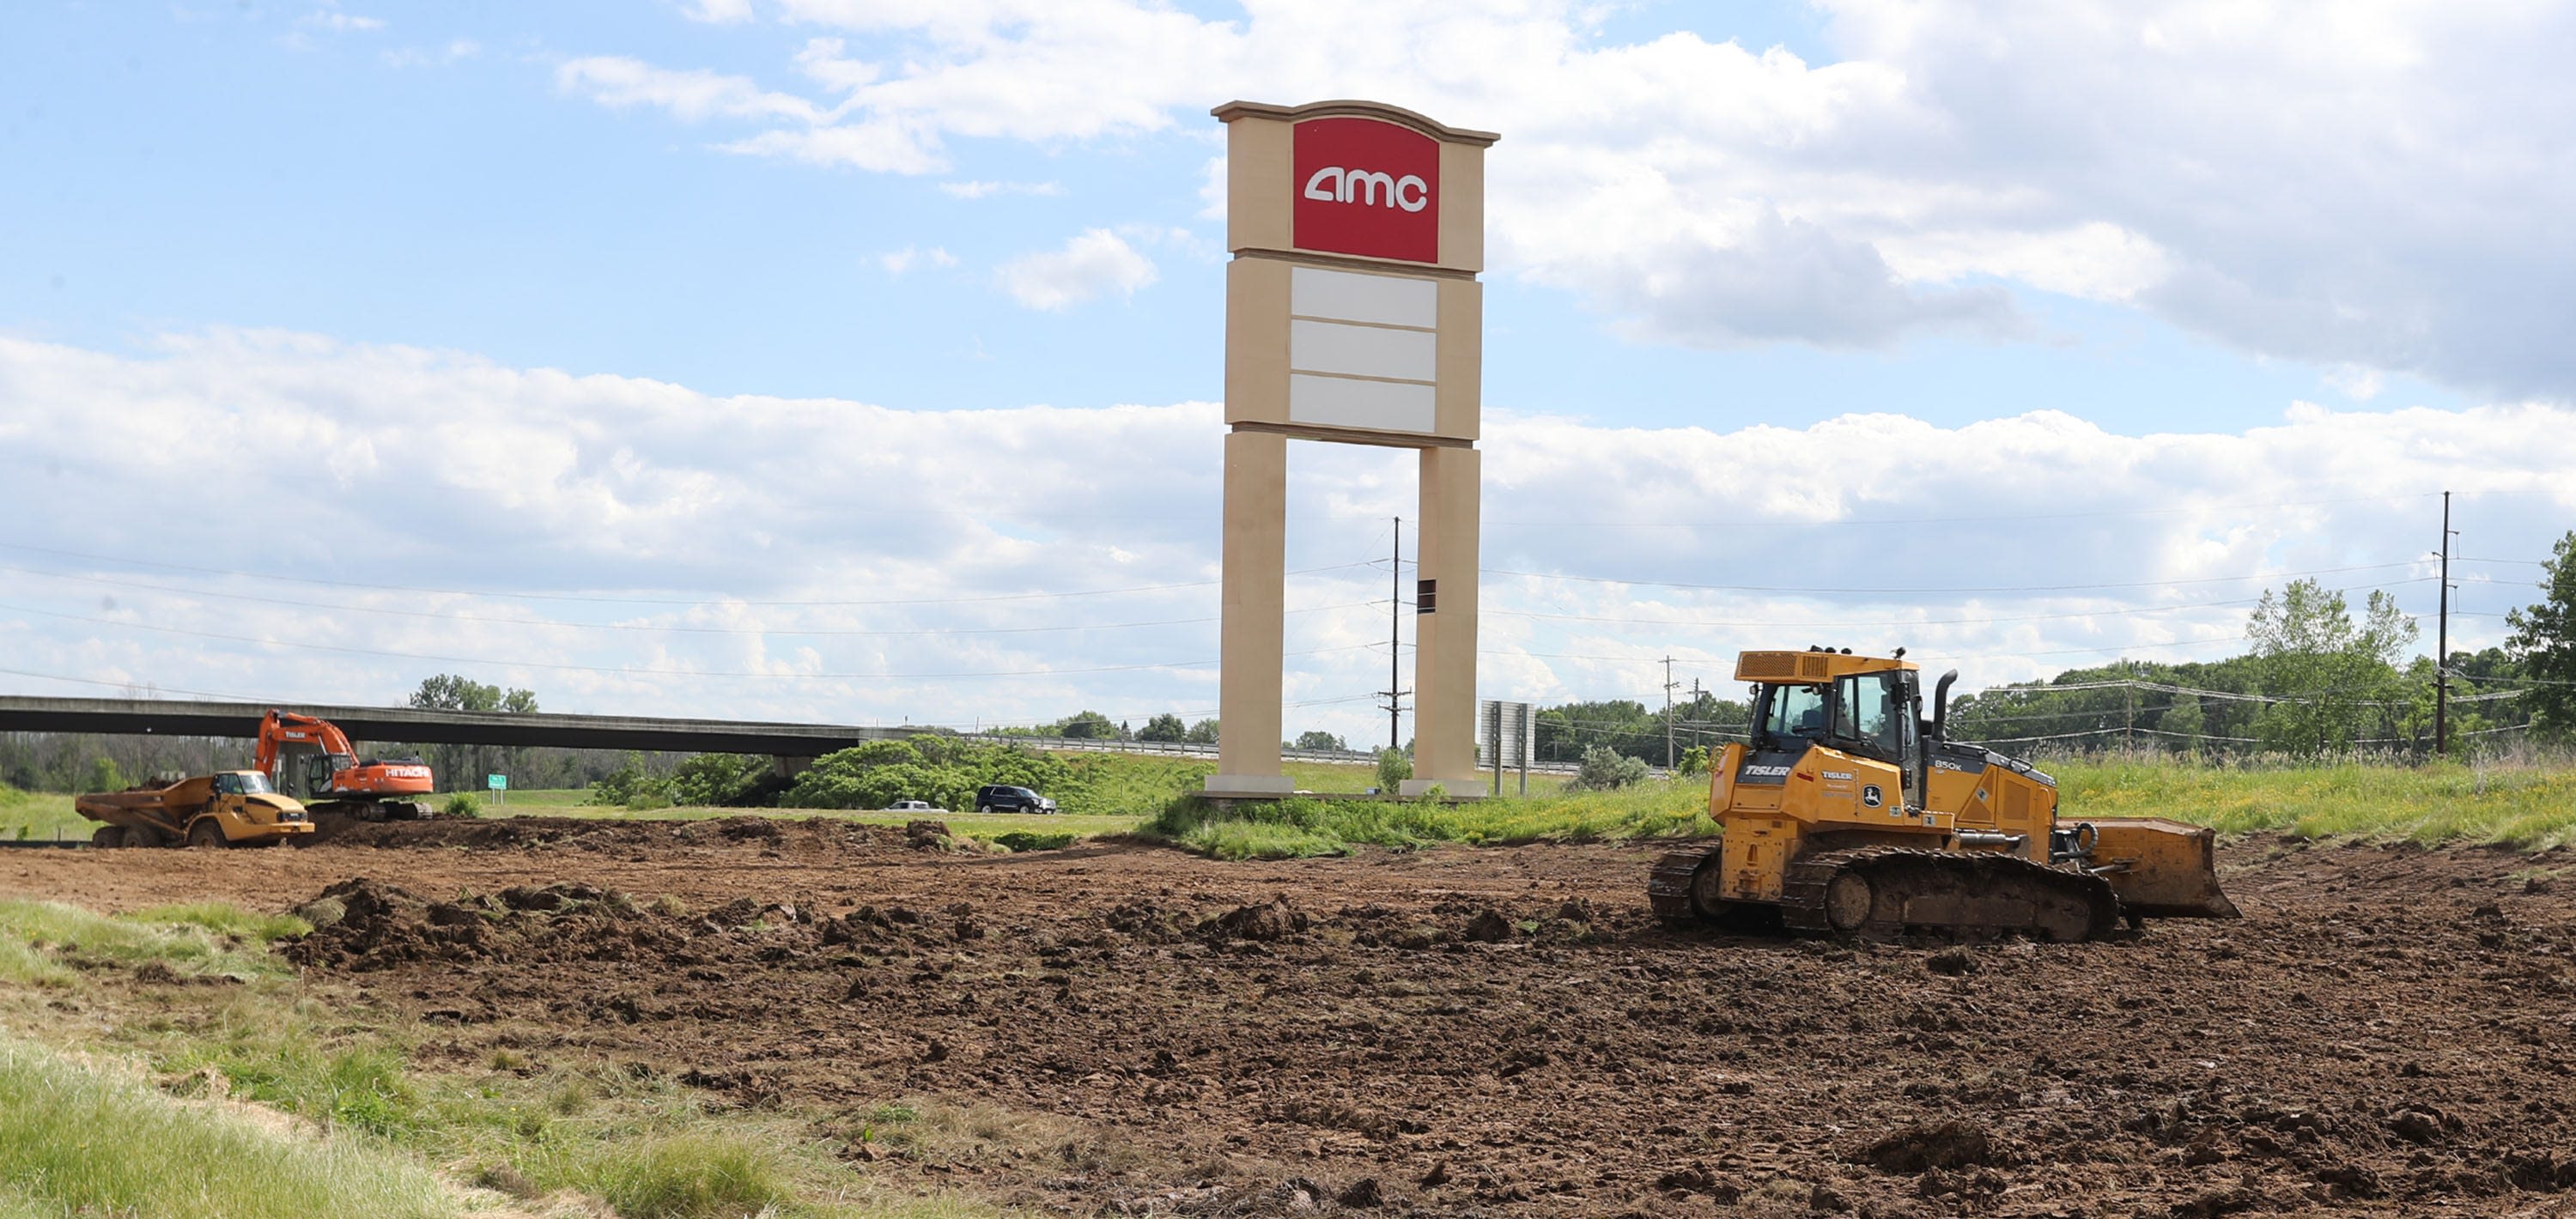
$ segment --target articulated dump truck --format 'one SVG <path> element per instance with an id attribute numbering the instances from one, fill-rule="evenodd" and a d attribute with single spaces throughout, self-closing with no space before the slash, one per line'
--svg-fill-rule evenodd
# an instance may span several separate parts
<path id="1" fill-rule="evenodd" d="M 231 771 L 109 793 L 82 795 L 75 802 L 75 810 L 87 819 L 103 823 L 91 839 L 97 847 L 151 847 L 184 845 L 199 848 L 281 844 L 313 834 L 315 827 L 302 803 L 274 792 L 266 776 L 256 771 Z"/>
<path id="2" fill-rule="evenodd" d="M 2014 932 L 2054 942 L 2108 937 L 2124 919 L 2134 930 L 2145 916 L 2235 918 L 2240 914 L 2216 883 L 2213 830 L 2159 818 L 2067 820 L 2060 815 L 2055 780 L 2027 762 L 1945 737 L 1947 694 L 1958 673 L 1945 673 L 1932 695 L 1933 715 L 1923 720 L 1918 667 L 1904 660 L 1816 649 L 1741 653 L 1736 677 L 1753 685 L 1751 739 L 1730 745 L 1711 764 L 1710 814 L 1723 830 L 1720 846 L 1665 854 L 1649 878 L 1650 905 L 1663 919 L 1775 925 L 1793 932 L 1868 937 L 1931 933 L 1965 939 Z"/>

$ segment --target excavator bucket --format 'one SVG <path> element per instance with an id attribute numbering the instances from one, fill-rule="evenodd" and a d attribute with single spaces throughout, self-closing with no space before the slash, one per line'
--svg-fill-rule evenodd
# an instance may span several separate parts
<path id="1" fill-rule="evenodd" d="M 2220 889 L 2215 872 L 2215 830 L 2159 818 L 2089 820 L 2096 835 L 2090 863 L 2113 888 L 2128 913 L 2162 917 L 2238 918 L 2241 913 Z"/>

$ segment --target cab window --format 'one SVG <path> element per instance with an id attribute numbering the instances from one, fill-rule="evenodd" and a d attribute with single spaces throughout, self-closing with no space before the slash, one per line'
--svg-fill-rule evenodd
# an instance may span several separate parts
<path id="1" fill-rule="evenodd" d="M 239 776 L 231 774 L 218 774 L 213 780 L 213 792 L 222 795 L 236 795 L 242 793 L 242 784 Z"/>
<path id="2" fill-rule="evenodd" d="M 256 795 L 263 794 L 271 794 L 275 791 L 264 775 L 252 774 L 235 776 L 238 785 L 236 791 L 240 794 Z"/>
<path id="3" fill-rule="evenodd" d="M 1867 747 L 1869 751 L 1891 761 L 1901 756 L 1900 723 L 1901 719 L 1895 672 L 1847 676 L 1837 680 L 1837 722 L 1835 736 Z"/>
<path id="4" fill-rule="evenodd" d="M 1765 727 L 1766 735 L 1776 740 L 1786 741 L 1793 738 L 1820 739 L 1825 735 L 1827 727 L 1824 691 L 1822 687 L 1781 685 L 1772 687 Z"/>

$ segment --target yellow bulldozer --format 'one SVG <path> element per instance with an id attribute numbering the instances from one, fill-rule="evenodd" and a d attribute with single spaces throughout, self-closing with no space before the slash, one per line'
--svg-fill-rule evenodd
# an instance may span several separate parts
<path id="1" fill-rule="evenodd" d="M 1754 689 L 1749 741 L 1729 744 L 1712 762 L 1709 810 L 1724 832 L 1716 848 L 1667 853 L 1654 867 L 1648 892 L 1655 914 L 1669 921 L 1771 922 L 1795 932 L 1882 938 L 1921 933 L 1967 939 L 2015 933 L 2053 941 L 2095 940 L 2150 916 L 2234 918 L 2240 914 L 2216 883 L 2213 830 L 2157 818 L 2061 819 L 2055 779 L 2024 761 L 1945 737 L 1947 695 L 1958 672 L 1946 672 L 1932 693 L 1932 716 L 1923 719 L 1919 666 L 1904 660 L 1820 649 L 1742 652 L 1735 676 Z"/>

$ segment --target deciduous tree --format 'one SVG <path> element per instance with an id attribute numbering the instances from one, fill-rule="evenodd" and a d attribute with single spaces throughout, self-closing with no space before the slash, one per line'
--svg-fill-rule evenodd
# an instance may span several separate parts
<path id="1" fill-rule="evenodd" d="M 2557 542 L 2539 585 L 2545 594 L 2539 603 L 2509 612 L 2506 620 L 2511 631 L 2508 646 L 2513 657 L 2521 662 L 2522 677 L 2534 684 L 2523 702 L 2532 709 L 2536 731 L 2553 739 L 2576 739 L 2576 531 L 2570 531 Z"/>

